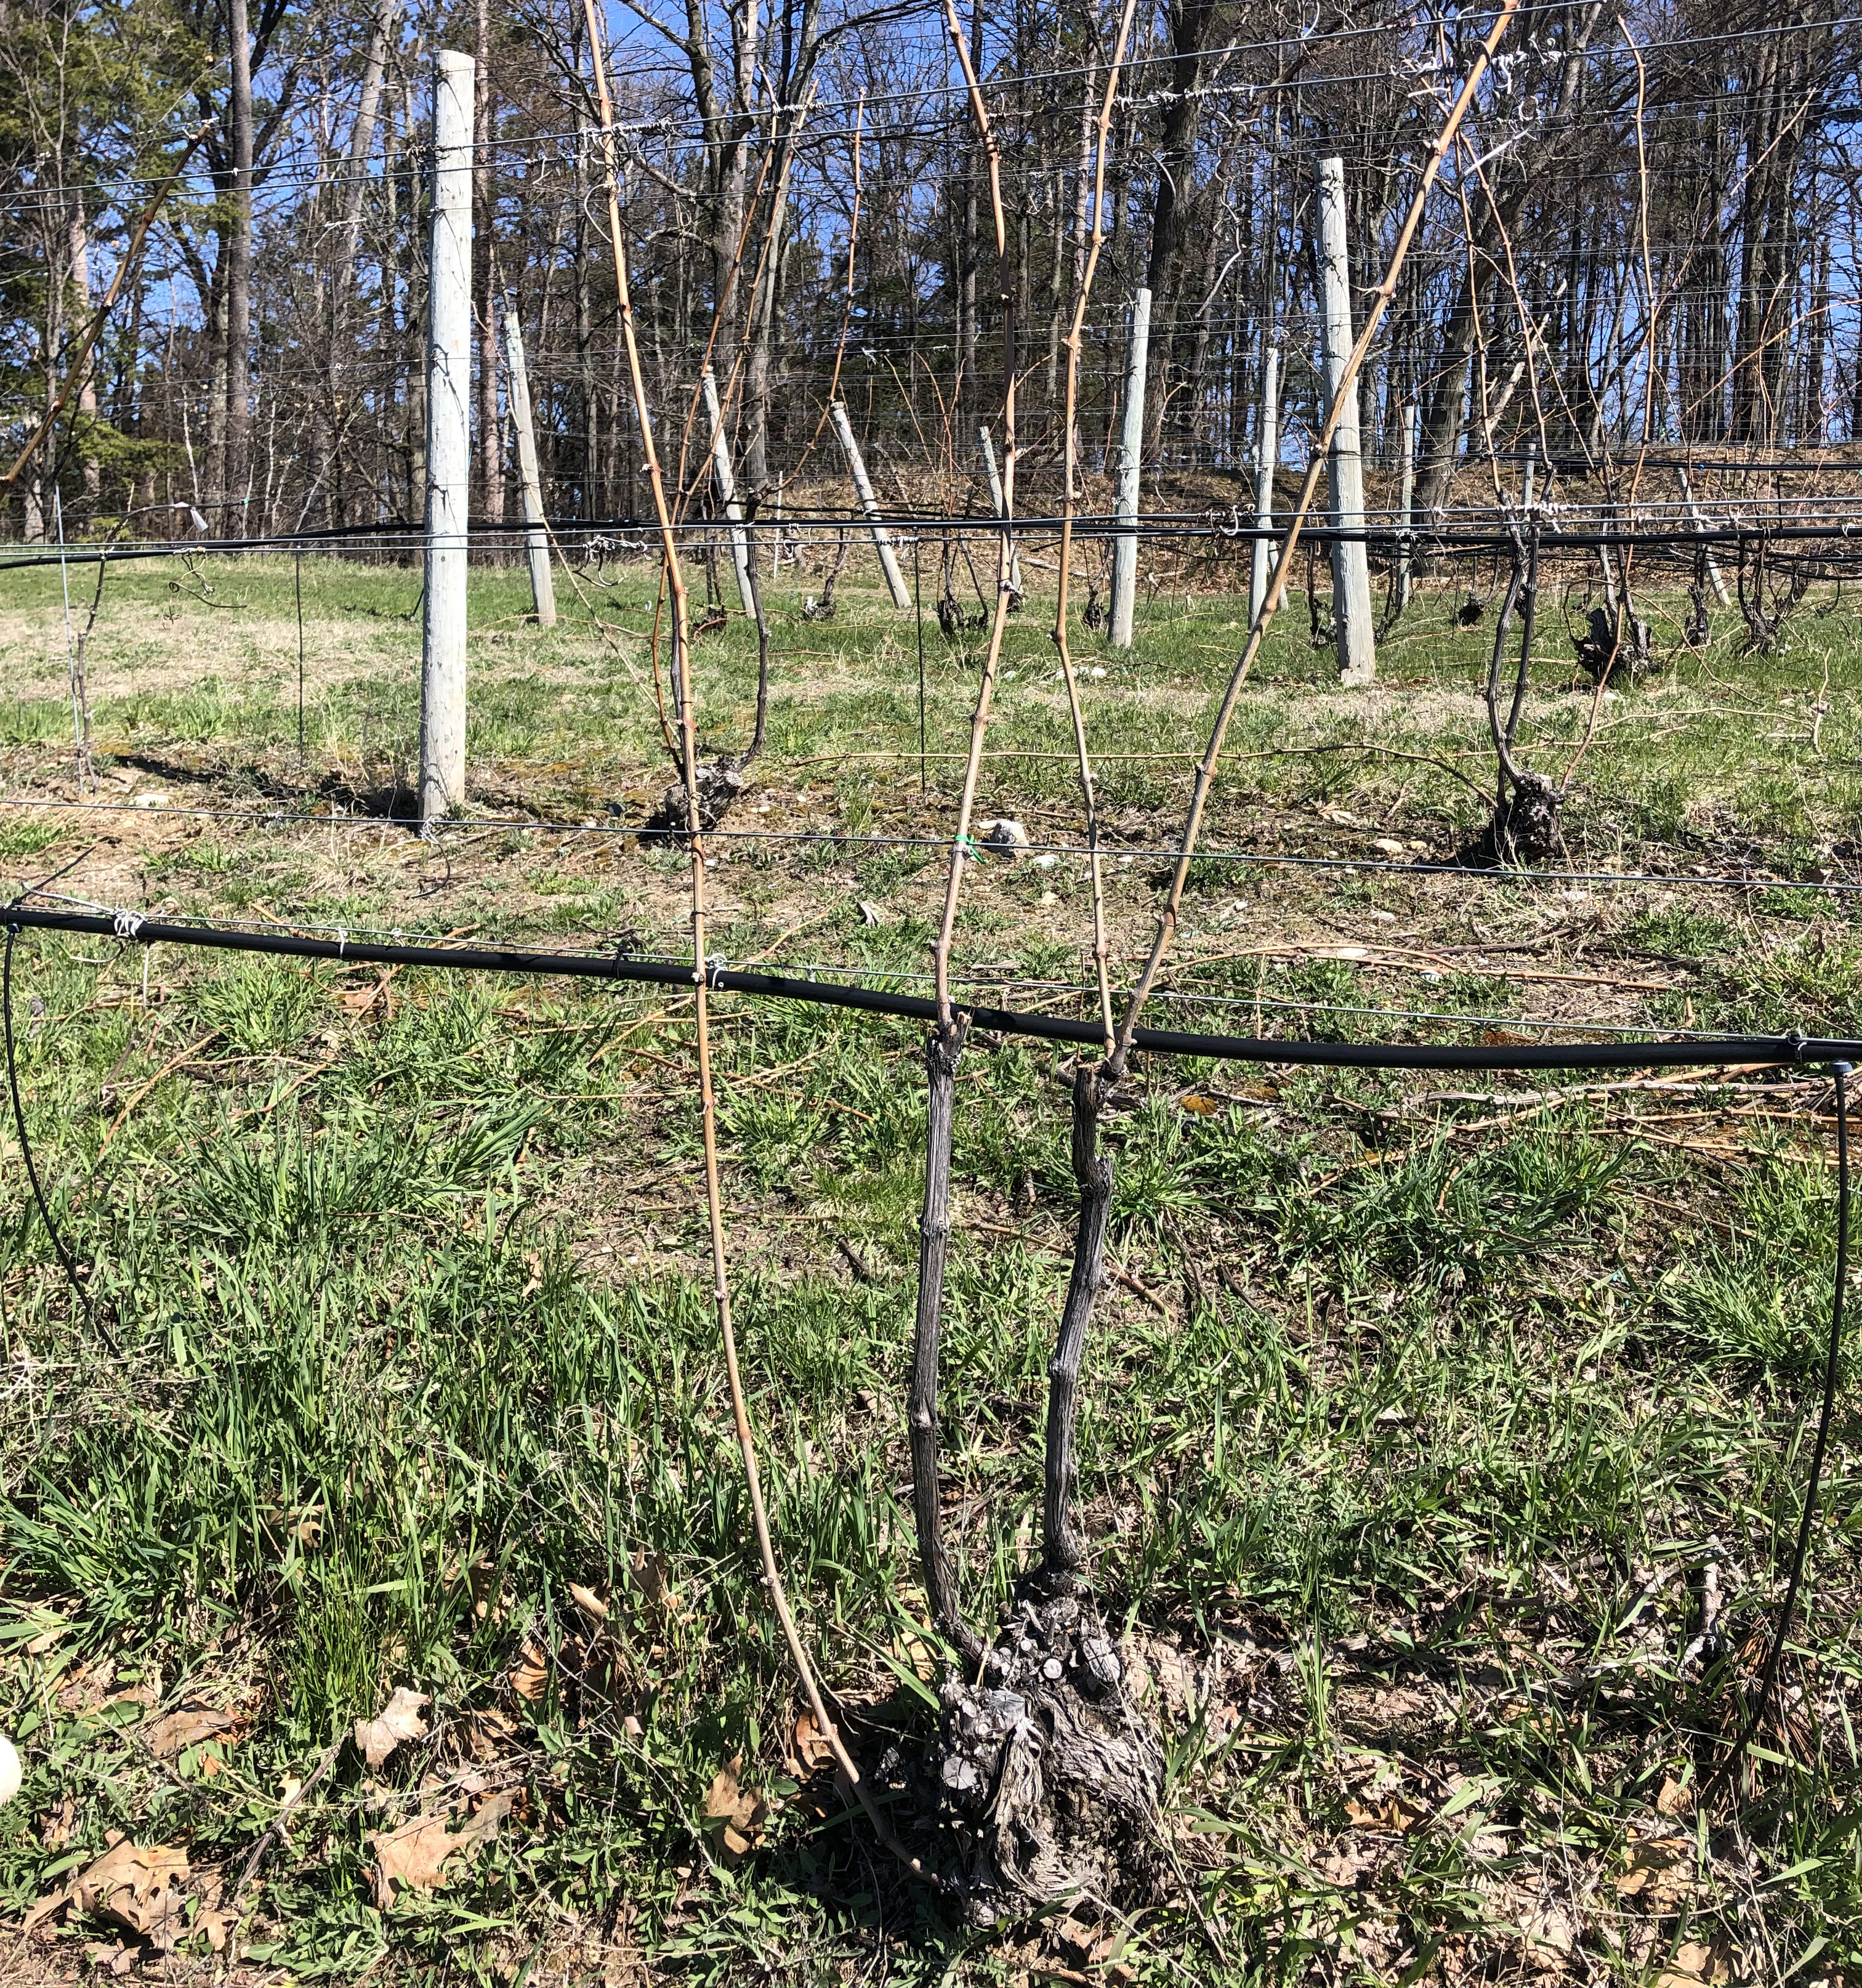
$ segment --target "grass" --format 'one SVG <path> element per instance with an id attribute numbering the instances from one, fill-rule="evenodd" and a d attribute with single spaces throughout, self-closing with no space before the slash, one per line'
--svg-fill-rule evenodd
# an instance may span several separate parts
<path id="1" fill-rule="evenodd" d="M 1166 1805 L 1184 1887 L 1171 1904 L 1096 1929 L 966 1930 L 880 1860 L 816 1770 L 750 1542 L 710 1312 L 688 1012 L 664 992 L 186 955 L 29 938 L 15 957 L 15 1016 L 27 1115 L 57 1217 L 115 1325 L 119 1361 L 75 1312 L 19 1169 L 3 1168 L 5 1412 L 0 1418 L 0 1721 L 19 1740 L 27 1781 L 0 1811 L 0 1912 L 54 1895 L 103 1853 L 109 1834 L 185 1847 L 193 1868 L 176 1970 L 219 1966 L 207 1952 L 213 1902 L 306 1785 L 243 1902 L 241 1979 L 542 1982 L 1839 1980 L 1861 1969 L 1856 1423 L 1846 1396 L 1783 1709 L 1763 1729 L 1737 1826 L 1691 1798 L 1738 1715 L 1799 1505 L 1804 1432 L 1833 1269 L 1827 1085 L 1713 1075 L 1684 1091 L 1606 1092 L 1381 1073 L 1142 1067 L 1117 1124 L 1110 1286 L 1087 1353 L 1080 1463 L 1097 1587 L 1148 1679 L 1172 1764 Z M 1853 695 L 1802 742 L 1766 739 L 1854 690 L 1849 633 L 1808 613 L 1785 658 L 1738 660 L 1725 637 L 1706 657 L 1603 708 L 1567 831 L 1580 870 L 1607 860 L 1668 881 L 1523 888 L 1501 879 L 1198 864 L 1173 1013 L 1337 1036 L 1475 1040 L 1529 1021 L 1856 1033 L 1858 933 L 1828 894 L 1709 890 L 1689 872 L 1753 858 L 1806 877 L 1854 831 Z M 924 1107 L 913 1030 L 870 1017 L 721 999 L 717 1025 L 733 1278 L 777 1541 L 812 1645 L 874 1759 L 928 1732 L 938 1672 L 917 1588 L 903 1430 Z M 664 776 L 644 647 L 492 626 L 475 648 L 473 760 L 482 788 L 532 820 L 433 850 L 366 823 L 8 811 L 1 854 L 19 877 L 113 904 L 677 946 L 683 860 L 622 837 L 564 835 L 583 814 L 624 829 Z M 114 575 L 93 652 L 101 779 L 235 813 L 306 789 L 330 805 L 404 769 L 412 721 L 414 575 L 306 564 L 310 759 L 299 786 L 290 567 Z M 918 795 L 915 647 L 858 594 L 825 627 L 783 621 L 770 754 L 742 806 L 745 823 L 880 839 L 742 843 L 715 871 L 721 945 L 749 958 L 921 972 L 937 853 L 884 839 L 938 835 L 949 762 Z M 960 1083 L 944 1384 L 952 1526 L 967 1598 L 988 1618 L 1037 1537 L 1046 1367 L 1066 1280 L 1072 1195 L 1052 1056 L 980 1040 Z M 1218 827 L 1255 853 L 1379 859 L 1377 838 L 1441 855 L 1475 825 L 1472 796 L 1436 764 L 1478 745 L 1457 596 L 1428 597 L 1386 658 L 1378 702 L 1340 697 L 1295 625 L 1239 715 Z M 1142 642 L 1093 685 L 1095 736 L 1109 751 L 1188 749 L 1233 643 L 1232 600 L 1157 593 Z M 1081 866 L 992 864 L 978 873 L 960 942 L 989 983 L 1074 981 L 1086 928 Z M 13 793 L 70 799 L 59 762 L 56 575 L 8 576 Z M 509 1796 L 496 1838 L 431 1889 L 378 1902 L 373 1838 Z M 1016 627 L 994 739 L 1019 753 L 1065 750 L 1035 605 Z M 115 1950 L 123 1926 L 73 1907 L 12 1951 L 21 1979 L 60 1978 Z M 1072 834 L 1065 759 L 992 761 L 990 810 Z M 1113 762 L 1120 832 L 1140 848 L 1163 839 L 1180 767 Z M 741 726 L 747 654 L 736 626 L 699 651 L 711 735 Z M 428 1699 L 426 1729 L 377 1770 L 347 1736 L 405 1685 Z M 770 1809 L 736 1858 L 706 1814 L 729 1763 Z M 973 675 L 932 657 L 929 746 L 955 749 Z M 1157 893 L 1154 860 L 1114 864 L 1118 948 L 1137 940 Z M 1532 708 L 1537 750 L 1582 730 L 1550 664 Z M 643 628 L 651 604 L 637 573 L 608 576 L 603 618 Z M 515 576 L 475 576 L 481 624 L 519 613 Z M 172 1749 L 161 1722 L 178 1710 L 234 1723 Z"/>

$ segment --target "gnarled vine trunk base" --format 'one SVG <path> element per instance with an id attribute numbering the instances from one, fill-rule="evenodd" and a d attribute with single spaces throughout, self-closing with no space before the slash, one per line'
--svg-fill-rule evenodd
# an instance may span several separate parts
<path id="1" fill-rule="evenodd" d="M 1552 781 L 1542 775 L 1523 773 L 1512 783 L 1505 802 L 1498 808 L 1483 840 L 1482 854 L 1485 860 L 1533 864 L 1549 860 L 1557 850 L 1557 819 L 1560 796 Z"/>
<path id="2" fill-rule="evenodd" d="M 1127 1694 L 1123 1663 L 1093 1610 L 1076 1594 L 1048 1597 L 1029 1585 L 983 1658 L 980 1682 L 954 1671 L 942 1688 L 942 1719 L 921 1792 L 943 1854 L 938 1858 L 973 1922 L 988 1925 L 1074 1898 L 1097 1899 L 1127 1908 L 1154 1903 L 1164 1894 L 1168 1868 L 1157 1810 L 1166 1773 L 1163 1750 L 1148 1721 Z"/>
<path id="3" fill-rule="evenodd" d="M 700 829 L 708 832 L 718 827 L 748 782 L 743 759 L 722 758 L 698 766 L 696 779 Z M 689 836 L 688 804 L 684 783 L 680 780 L 666 788 L 656 809 L 640 831 L 644 837 L 667 837 L 682 844 Z"/>

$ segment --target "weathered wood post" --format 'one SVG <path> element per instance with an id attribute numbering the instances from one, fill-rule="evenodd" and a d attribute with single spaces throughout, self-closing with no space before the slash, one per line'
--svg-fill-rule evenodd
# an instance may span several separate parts
<path id="1" fill-rule="evenodd" d="M 507 297 L 504 310 L 509 404 L 517 439 L 522 504 L 534 610 L 540 627 L 554 627 L 556 616 L 549 535 L 546 521 L 525 355 L 518 313 Z"/>
<path id="2" fill-rule="evenodd" d="M 1328 456 L 1329 522 L 1335 532 L 1359 536 L 1334 538 L 1330 553 L 1337 650 L 1341 685 L 1360 688 L 1374 681 L 1375 668 L 1374 627 L 1366 545 L 1362 536 L 1365 525 L 1357 391 L 1354 380 L 1346 390 Z M 1320 258 L 1324 366 L 1328 395 L 1338 401 L 1353 346 L 1344 181 L 1342 159 L 1330 157 L 1319 161 Z"/>
<path id="3" fill-rule="evenodd" d="M 1275 549 L 1270 536 L 1273 526 L 1274 479 L 1279 455 L 1278 396 L 1280 350 L 1278 338 L 1269 330 L 1263 333 L 1263 362 L 1258 429 L 1255 482 L 1256 536 L 1252 547 L 1249 607 L 1250 624 L 1259 615 L 1272 575 Z"/>
<path id="4" fill-rule="evenodd" d="M 863 461 L 843 402 L 836 401 L 830 412 L 870 531 L 871 539 L 896 607 L 903 611 L 911 607 L 911 600 Z"/>
<path id="5" fill-rule="evenodd" d="M 1133 641 L 1138 540 L 1135 529 L 1138 513 L 1151 291 L 1140 287 L 1134 302 L 1116 476 L 1115 512 L 1120 529 L 1113 544 L 1110 641 L 1114 648 L 1129 649 Z"/>
<path id="6" fill-rule="evenodd" d="M 434 141 L 427 363 L 425 556 L 418 806 L 422 831 L 464 806 L 465 769 L 468 519 L 470 466 L 471 175 L 475 63 L 468 56 L 442 50 L 434 59 Z"/>
<path id="7" fill-rule="evenodd" d="M 749 567 L 750 554 L 749 538 L 738 498 L 720 400 L 713 371 L 707 367 L 701 381 L 707 417 L 711 427 L 713 476 L 718 498 L 730 526 L 733 560 L 742 610 L 746 616 L 755 617 L 756 599 Z"/>

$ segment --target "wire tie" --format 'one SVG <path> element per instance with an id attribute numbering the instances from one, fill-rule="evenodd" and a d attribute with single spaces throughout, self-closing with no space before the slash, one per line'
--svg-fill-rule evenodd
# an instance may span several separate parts
<path id="1" fill-rule="evenodd" d="M 346 928 L 339 928 L 337 932 L 339 961 L 344 959 L 348 935 Z"/>
<path id="2" fill-rule="evenodd" d="M 705 963 L 710 976 L 709 984 L 714 991 L 721 991 L 721 979 L 727 965 L 726 957 L 721 952 L 713 955 Z"/>
<path id="3" fill-rule="evenodd" d="M 115 938 L 123 941 L 133 941 L 139 935 L 144 921 L 140 915 L 130 911 L 120 910 L 115 913 L 113 923 Z"/>

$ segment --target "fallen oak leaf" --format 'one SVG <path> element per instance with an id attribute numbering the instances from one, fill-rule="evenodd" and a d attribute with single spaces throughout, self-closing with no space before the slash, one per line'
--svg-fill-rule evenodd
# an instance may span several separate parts
<path id="1" fill-rule="evenodd" d="M 186 1851 L 173 1846 L 144 1848 L 125 1838 L 116 1844 L 78 1878 L 71 1889 L 71 1902 L 80 1914 L 106 1915 L 150 1941 L 160 1952 L 171 1952 L 181 1935 L 184 1895 L 179 1887 L 188 1879 L 189 1867 Z"/>
<path id="2" fill-rule="evenodd" d="M 1676 1910 L 1695 1888 L 1692 1864 L 1692 1846 L 1687 1838 L 1651 1838 L 1632 1844 L 1626 1854 L 1626 1868 L 1614 1881 L 1618 1897 L 1635 1899 L 1645 1909 L 1664 1915 Z"/>
<path id="3" fill-rule="evenodd" d="M 1657 1976 L 1656 1988 L 1710 1988 L 1732 1979 L 1732 1957 L 1722 1944 L 1709 1945 L 1698 1940 L 1681 1941 L 1668 1963 Z"/>
<path id="4" fill-rule="evenodd" d="M 1576 1948 L 1582 1931 L 1579 1922 L 1566 1903 L 1556 1898 L 1542 1898 L 1533 1903 L 1518 1922 L 1529 1947 L 1568 1959 Z"/>
<path id="5" fill-rule="evenodd" d="M 239 1736 L 246 1723 L 237 1715 L 208 1708 L 184 1708 L 165 1715 L 143 1728 L 140 1736 L 156 1760 L 164 1762 L 173 1761 L 191 1748 L 211 1740 L 228 1742 Z"/>
<path id="6" fill-rule="evenodd" d="M 431 1702 L 428 1696 L 397 1686 L 381 1713 L 374 1719 L 355 1723 L 354 1741 L 370 1770 L 378 1769 L 384 1765 L 400 1744 L 425 1737 L 428 1729 L 421 1714 L 422 1708 Z"/>
<path id="7" fill-rule="evenodd" d="M 1369 1805 L 1349 1798 L 1344 1804 L 1347 1817 L 1357 1827 L 1389 1834 L 1404 1834 L 1417 1827 L 1428 1816 L 1427 1810 L 1394 1793 L 1374 1805 Z"/>
<path id="8" fill-rule="evenodd" d="M 25 1915 L 20 1929 L 22 1937 L 29 1935 L 70 1901 L 73 1893 L 67 1887 L 40 1898 Z"/>
<path id="9" fill-rule="evenodd" d="M 746 1854 L 754 1846 L 769 1812 L 768 1804 L 753 1791 L 742 1789 L 738 1778 L 742 1763 L 740 1755 L 725 1764 L 713 1777 L 704 1806 L 708 1828 L 718 1838 L 728 1856 L 734 1861 Z"/>
<path id="10" fill-rule="evenodd" d="M 812 1711 L 804 1710 L 796 1719 L 794 1729 L 793 1764 L 802 1777 L 810 1776 L 827 1766 L 833 1759 L 832 1746 L 816 1722 Z"/>
<path id="11" fill-rule="evenodd" d="M 567 1583 L 568 1592 L 577 1607 L 593 1620 L 598 1622 L 607 1619 L 609 1612 L 608 1605 L 590 1589 L 574 1581 Z"/>
<path id="12" fill-rule="evenodd" d="M 372 1878 L 378 1908 L 387 1912 L 402 1889 L 432 1890 L 443 1882 L 444 1867 L 451 1858 L 462 1852 L 471 1856 L 494 1838 L 512 1807 L 512 1796 L 502 1793 L 487 1797 L 463 1831 L 450 1832 L 444 1814 L 423 1814 L 394 1831 L 372 1832 L 365 1839 L 374 1851 L 376 1861 Z"/>
<path id="13" fill-rule="evenodd" d="M 475 1757 L 488 1763 L 502 1758 L 509 1750 L 508 1743 L 518 1729 L 514 1722 L 499 1712 L 488 1709 L 468 1714 L 465 1722 L 466 1736 Z"/>
<path id="14" fill-rule="evenodd" d="M 519 1696 L 532 1703 L 542 1697 L 549 1679 L 547 1654 L 533 1641 L 526 1638 L 517 1660 L 512 1665 L 509 1679 L 512 1689 Z"/>
<path id="15" fill-rule="evenodd" d="M 682 1605 L 671 1578 L 670 1562 L 664 1554 L 635 1554 L 630 1565 L 634 1583 L 649 1607 L 671 1614 L 678 1611 Z"/>
<path id="16" fill-rule="evenodd" d="M 1666 1816 L 1678 1817 L 1689 1812 L 1693 1806 L 1693 1790 L 1670 1776 L 1664 1776 L 1661 1787 L 1657 1796 L 1654 1805 L 1658 1813 Z"/>
<path id="17" fill-rule="evenodd" d="M 193 1934 L 205 1933 L 211 1951 L 216 1954 L 224 1952 L 237 1923 L 238 1915 L 217 1905 L 204 1905 L 197 1912 L 189 1931 Z"/>

